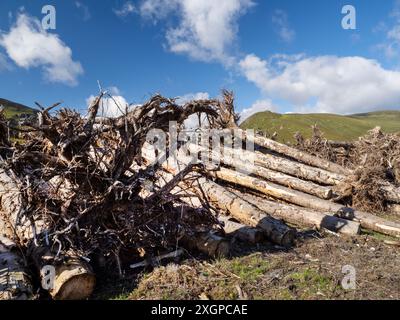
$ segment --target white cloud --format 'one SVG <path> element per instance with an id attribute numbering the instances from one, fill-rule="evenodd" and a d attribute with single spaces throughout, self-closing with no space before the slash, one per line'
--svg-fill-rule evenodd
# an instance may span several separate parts
<path id="1" fill-rule="evenodd" d="M 20 67 L 27 69 L 34 67 L 41 67 L 46 79 L 51 82 L 57 82 L 72 85 L 76 85 L 78 76 L 83 74 L 83 69 L 80 63 L 72 60 L 72 51 L 57 35 L 49 33 L 42 29 L 39 20 L 22 13 L 18 15 L 17 21 L 11 28 L 9 33 L 0 34 L 0 46 L 4 47 L 9 57 Z"/>
<path id="2" fill-rule="evenodd" d="M 175 11 L 179 11 L 179 0 L 144 0 L 141 4 L 139 10 L 141 16 L 146 19 L 151 20 L 155 23 L 159 20 L 165 19 L 168 15 Z"/>
<path id="3" fill-rule="evenodd" d="M 263 93 L 271 97 L 282 99 L 292 104 L 298 112 L 331 112 L 344 114 L 389 108 L 393 108 L 400 105 L 400 72 L 393 71 L 384 69 L 378 62 L 360 57 L 347 57 L 325 56 L 306 58 L 300 56 L 296 59 L 278 64 L 279 68 L 274 67 L 266 61 L 254 55 L 249 55 L 240 62 L 240 66 L 247 79 L 257 85 Z"/>
<path id="4" fill-rule="evenodd" d="M 274 13 L 272 17 L 272 21 L 275 27 L 277 33 L 281 39 L 285 42 L 289 43 L 293 41 L 295 37 L 296 34 L 294 30 L 290 27 L 288 16 L 286 12 L 282 10 L 278 9 Z"/>
<path id="5" fill-rule="evenodd" d="M 128 107 L 128 112 L 131 107 L 124 97 L 120 95 L 120 90 L 116 87 L 111 87 L 106 90 L 113 98 L 107 97 L 103 98 L 99 109 L 98 116 L 103 117 L 112 117 L 110 118 L 118 117 L 124 115 L 127 105 Z M 96 97 L 92 95 L 86 99 L 86 103 L 88 107 L 94 101 Z"/>
<path id="6" fill-rule="evenodd" d="M 244 109 L 240 114 L 240 122 L 244 121 L 251 116 L 257 113 L 261 112 L 270 111 L 274 112 L 278 109 L 277 108 L 272 102 L 270 99 L 264 99 L 262 100 L 258 100 L 249 108 Z"/>
<path id="7" fill-rule="evenodd" d="M 145 0 L 140 7 L 140 13 L 145 18 L 150 18 L 154 21 L 165 18 L 174 13 L 178 17 L 179 21 L 178 25 L 167 30 L 166 35 L 169 50 L 174 53 L 185 54 L 194 59 L 202 61 L 218 61 L 226 65 L 230 65 L 234 62 L 234 58 L 229 53 L 232 48 L 238 33 L 238 18 L 247 11 L 253 4 L 252 0 L 221 0 L 217 1 L 213 0 Z"/>
<path id="8" fill-rule="evenodd" d="M 206 92 L 199 92 L 197 93 L 192 93 L 186 94 L 177 98 L 176 103 L 180 105 L 183 105 L 188 102 L 195 100 L 208 100 L 210 97 L 208 93 Z"/>
<path id="9" fill-rule="evenodd" d="M 123 18 L 124 18 L 136 12 L 136 8 L 132 1 L 127 1 L 118 9 L 113 9 L 113 11 L 118 17 Z"/>
<path id="10" fill-rule="evenodd" d="M 91 19 L 91 14 L 88 6 L 79 1 L 77 1 L 76 0 L 75 5 L 78 9 L 82 11 L 83 16 L 82 17 L 84 21 L 87 21 Z"/>

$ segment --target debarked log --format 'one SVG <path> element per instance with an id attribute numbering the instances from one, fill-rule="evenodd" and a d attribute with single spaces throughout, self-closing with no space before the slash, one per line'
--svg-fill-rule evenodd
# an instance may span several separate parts
<path id="1" fill-rule="evenodd" d="M 329 214 L 292 205 L 284 204 L 271 201 L 261 197 L 250 194 L 245 194 L 236 190 L 231 190 L 237 195 L 268 213 L 273 217 L 281 219 L 290 224 L 320 229 L 324 228 L 334 232 L 353 236 L 360 234 L 360 223 L 343 219 Z"/>
<path id="2" fill-rule="evenodd" d="M 264 212 L 253 205 L 239 198 L 219 185 L 203 177 L 198 177 L 196 181 L 190 186 L 197 195 L 202 198 L 205 197 L 207 201 L 218 209 L 229 213 L 235 219 L 244 224 L 254 227 L 258 227 L 264 231 L 267 238 L 273 242 L 283 246 L 292 246 L 295 236 L 295 231 L 287 226 L 281 221 L 275 219 L 269 216 Z M 180 166 L 176 167 L 169 166 L 167 162 L 161 164 L 165 170 L 176 175 L 191 162 L 193 159 L 182 154 L 178 154 L 176 158 L 180 163 Z M 148 143 L 142 150 L 142 155 L 148 162 L 153 162 L 155 155 L 154 150 Z"/>
<path id="3" fill-rule="evenodd" d="M 57 261 L 55 258 L 55 254 L 46 248 L 42 247 L 34 247 L 32 246 L 29 251 L 31 257 L 37 269 L 39 270 L 41 278 L 41 282 L 43 289 L 47 290 L 54 300 L 84 300 L 90 297 L 93 292 L 96 280 L 95 276 L 89 264 L 81 259 L 78 255 L 71 251 L 64 254 L 61 261 Z"/>
<path id="4" fill-rule="evenodd" d="M 234 221 L 230 218 L 226 216 L 220 215 L 217 219 L 224 224 L 224 230 L 227 235 L 231 235 L 245 242 L 248 242 L 254 244 L 261 242 L 264 238 L 264 235 L 261 229 L 247 226 L 240 223 Z"/>
<path id="5" fill-rule="evenodd" d="M 0 235 L 4 235 L 18 243 L 18 245 L 29 250 L 29 257 L 33 259 L 38 270 L 42 271 L 44 266 L 51 265 L 48 261 L 51 261 L 54 256 L 46 247 L 37 245 L 36 238 L 45 230 L 45 224 L 42 220 L 28 219 L 24 216 L 26 202 L 22 193 L 20 185 L 18 180 L 11 170 L 0 169 Z M 89 265 L 80 259 L 74 254 L 67 254 L 64 258 L 63 263 L 56 264 L 52 288 L 46 288 L 54 299 L 67 300 L 74 300 L 85 299 L 89 297 L 93 291 L 95 282 L 95 277 L 91 270 Z M 41 274 L 41 280 L 46 281 L 46 274 Z"/>
<path id="6" fill-rule="evenodd" d="M 238 133 L 245 137 L 248 140 L 256 145 L 258 145 L 286 156 L 290 157 L 306 164 L 332 172 L 344 175 L 349 175 L 351 171 L 339 165 L 329 161 L 312 155 L 294 148 L 286 145 L 264 137 L 257 135 L 246 135 L 245 131 L 239 129 Z"/>
<path id="7" fill-rule="evenodd" d="M 35 226 L 25 217 L 24 213 L 26 206 L 19 182 L 12 170 L 7 170 L 0 167 L 0 228 L 1 226 L 0 234 L 5 235 L 18 244 L 22 246 L 27 244 L 34 236 Z"/>
<path id="8" fill-rule="evenodd" d="M 193 154 L 202 153 L 202 159 L 208 156 L 210 160 L 217 164 L 221 162 L 226 165 L 243 170 L 245 169 L 249 174 L 253 174 L 279 184 L 314 195 L 323 199 L 330 199 L 333 193 L 332 188 L 319 185 L 310 181 L 305 181 L 293 176 L 278 172 L 284 170 L 284 166 L 291 167 L 286 170 L 293 170 L 293 166 L 284 163 L 273 167 L 279 171 L 272 170 L 265 167 L 261 166 L 256 163 L 258 157 L 263 157 L 256 154 L 250 154 L 249 152 L 242 149 L 238 150 L 234 150 L 230 148 L 224 148 L 221 153 L 216 152 L 194 144 L 188 144 L 187 149 Z M 321 174 L 319 174 L 313 170 L 308 175 L 314 174 L 316 180 L 321 179 Z M 329 180 L 328 175 L 323 181 L 332 183 L 337 180 Z M 286 160 L 272 157 L 271 160 L 274 161 Z M 248 161 L 241 160 L 243 159 L 248 160 Z"/>
<path id="9" fill-rule="evenodd" d="M 231 248 L 230 241 L 223 237 L 213 232 L 206 232 L 204 233 L 199 233 L 195 235 L 190 237 L 185 235 L 181 240 L 182 244 L 186 247 L 191 250 L 195 249 L 211 257 L 218 258 L 229 257 Z"/>
<path id="10" fill-rule="evenodd" d="M 220 170 L 210 174 L 224 181 L 239 185 L 250 189 L 255 190 L 278 199 L 304 207 L 313 209 L 334 215 L 343 209 L 342 205 L 325 200 L 320 199 L 314 196 L 294 190 L 242 174 L 229 169 L 221 168 Z M 362 227 L 368 229 L 385 234 L 400 237 L 400 224 L 374 215 L 370 213 L 354 210 L 354 220 L 359 221 Z"/>
<path id="11" fill-rule="evenodd" d="M 284 223 L 271 217 L 261 210 L 244 200 L 239 198 L 219 185 L 204 178 L 199 178 L 197 188 L 199 197 L 205 195 L 211 203 L 219 209 L 228 212 L 234 218 L 244 224 L 254 227 L 261 228 L 266 234 L 267 238 L 276 243 L 283 246 L 291 246 L 294 240 L 295 234 L 294 230 L 285 225 Z"/>

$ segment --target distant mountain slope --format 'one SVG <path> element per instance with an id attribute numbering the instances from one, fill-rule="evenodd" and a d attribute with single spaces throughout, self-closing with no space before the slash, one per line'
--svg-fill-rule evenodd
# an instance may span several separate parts
<path id="1" fill-rule="evenodd" d="M 35 110 L 31 108 L 24 105 L 0 98 L 0 108 L 2 105 L 5 109 L 5 113 L 7 118 L 14 118 L 21 114 L 32 114 L 36 112 Z"/>
<path id="2" fill-rule="evenodd" d="M 400 132 L 400 111 L 380 111 L 374 112 L 344 116 L 332 114 L 280 114 L 269 112 L 264 112 L 258 113 L 250 117 L 241 124 L 241 128 L 249 128 L 257 130 L 266 131 L 271 134 L 277 132 L 279 141 L 284 142 L 290 142 L 294 141 L 293 136 L 296 132 L 300 132 L 306 137 L 310 137 L 312 133 L 311 126 L 317 124 L 327 139 L 336 140 L 354 140 L 363 135 L 369 130 L 377 126 L 381 126 L 384 132 Z"/>

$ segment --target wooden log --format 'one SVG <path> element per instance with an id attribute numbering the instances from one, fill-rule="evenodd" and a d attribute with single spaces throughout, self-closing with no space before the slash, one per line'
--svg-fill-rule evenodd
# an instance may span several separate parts
<path id="1" fill-rule="evenodd" d="M 48 249 L 43 247 L 31 247 L 29 253 L 36 267 L 39 271 L 43 288 L 48 291 L 51 296 L 54 300 L 84 300 L 90 297 L 93 292 L 96 280 L 95 276 L 89 264 L 81 259 L 72 251 L 67 252 L 63 257 L 63 260 L 59 262 L 55 260 L 55 254 Z M 53 269 L 54 273 L 51 279 L 49 277 L 44 271 L 48 270 L 49 267 Z M 44 286 L 48 279 L 52 282 L 52 286 Z"/>
<path id="2" fill-rule="evenodd" d="M 18 252 L 15 243 L 4 237 L 0 236 L 0 300 L 27 300 L 33 295 L 33 291 L 30 277 L 26 271 L 25 264 L 23 259 Z"/>
<path id="3" fill-rule="evenodd" d="M 336 185 L 344 181 L 346 177 L 344 175 L 327 171 L 323 169 L 320 169 L 307 165 L 294 161 L 279 157 L 269 154 L 263 154 L 259 152 L 255 152 L 255 163 L 263 167 L 267 168 L 306 180 L 312 181 L 320 184 L 327 185 Z"/>
<path id="4" fill-rule="evenodd" d="M 261 229 L 250 227 L 234 221 L 230 217 L 219 215 L 218 220 L 224 224 L 224 230 L 226 234 L 234 236 L 243 241 L 248 242 L 255 244 L 261 242 L 265 237 L 263 232 Z M 184 183 L 178 183 L 175 188 L 171 189 L 171 193 L 175 195 L 179 195 L 181 200 L 188 205 L 193 208 L 197 208 L 202 207 L 202 204 L 198 197 L 188 196 L 188 192 L 187 188 Z M 161 171 L 157 174 L 162 177 L 157 184 L 161 187 L 167 185 L 172 181 L 180 175 L 174 177 L 173 175 L 165 171 Z M 151 197 L 151 193 L 145 191 L 143 194 L 145 198 L 149 199 Z M 186 212 L 186 210 L 182 210 L 182 212 Z"/>
<path id="5" fill-rule="evenodd" d="M 89 298 L 93 292 L 96 282 L 96 278 L 89 265 L 77 257 L 71 256 L 64 263 L 56 267 L 55 287 L 49 291 L 54 300 L 84 300 Z"/>
<path id="6" fill-rule="evenodd" d="M 246 135 L 246 132 L 244 130 L 238 129 L 237 132 L 244 137 L 249 141 L 255 144 L 276 152 L 281 154 L 292 158 L 309 165 L 326 170 L 331 172 L 340 174 L 347 175 L 351 174 L 351 171 L 341 166 L 327 160 L 316 157 L 311 155 L 307 153 L 286 145 L 264 137 L 257 135 Z"/>
<path id="7" fill-rule="evenodd" d="M 310 195 L 278 185 L 245 175 L 222 167 L 221 170 L 211 173 L 211 174 L 219 179 L 258 191 L 276 198 L 304 207 L 313 209 L 324 212 L 330 213 L 333 215 L 340 211 L 343 207 L 342 205 L 325 200 L 320 199 L 314 196 Z M 362 227 L 368 229 L 385 234 L 400 237 L 400 223 L 394 222 L 381 218 L 370 213 L 354 210 L 354 219 L 359 222 L 360 222 Z"/>
<path id="8" fill-rule="evenodd" d="M 199 196 L 207 195 L 209 201 L 219 209 L 228 212 L 234 218 L 242 223 L 254 227 L 262 228 L 270 240 L 280 245 L 290 247 L 293 243 L 295 235 L 293 230 L 280 221 L 269 216 L 264 212 L 246 201 L 237 197 L 233 194 L 217 184 L 201 177 L 198 181 L 197 191 Z"/>
<path id="9" fill-rule="evenodd" d="M 26 205 L 24 198 L 21 192 L 18 180 L 12 171 L 4 169 L 0 167 L 0 217 L 2 230 L 0 230 L 0 234 L 6 235 L 13 241 L 24 247 L 34 236 L 34 230 L 40 228 L 39 225 L 35 226 L 23 215 Z"/>
<path id="10" fill-rule="evenodd" d="M 0 210 L 1 214 L 0 219 L 0 234 L 5 235 L 15 241 L 21 246 L 29 249 L 30 255 L 35 263 L 39 271 L 48 263 L 48 259 L 55 256 L 45 247 L 35 245 L 35 235 L 39 235 L 45 228 L 45 223 L 41 220 L 34 220 L 34 224 L 24 216 L 25 205 L 25 201 L 20 189 L 18 180 L 12 172 L 0 168 Z M 54 287 L 48 291 L 54 299 L 61 299 L 71 300 L 85 299 L 89 297 L 93 291 L 95 282 L 95 278 L 91 270 L 89 265 L 80 259 L 74 254 L 67 254 L 64 263 L 55 266 L 55 272 Z"/>
<path id="11" fill-rule="evenodd" d="M 337 185 L 347 178 L 344 175 L 330 172 L 325 170 L 316 168 L 311 166 L 287 159 L 270 154 L 265 154 L 258 152 L 253 152 L 245 150 L 240 150 L 240 157 L 254 160 L 254 165 L 259 166 L 305 180 L 311 181 L 325 185 Z M 236 150 L 226 147 L 223 150 L 224 157 L 232 157 L 238 159 L 238 155 L 235 155 Z"/>
<path id="12" fill-rule="evenodd" d="M 245 242 L 250 242 L 248 243 L 256 244 L 260 242 L 264 239 L 264 235 L 261 229 L 255 228 L 250 227 L 234 221 L 230 218 L 226 216 L 218 216 L 218 220 L 224 224 L 224 230 L 227 235 L 231 235 Z"/>
<path id="13" fill-rule="evenodd" d="M 192 154 L 201 152 L 204 156 L 208 156 L 210 160 L 217 164 L 221 162 L 226 165 L 236 168 L 241 169 L 245 168 L 247 172 L 293 189 L 305 192 L 316 196 L 323 199 L 328 199 L 332 198 L 332 188 L 319 185 L 309 181 L 305 181 L 289 175 L 260 166 L 255 163 L 242 161 L 241 159 L 251 159 L 252 155 L 248 152 L 242 149 L 237 151 L 229 148 L 224 148 L 223 152 L 220 154 L 204 147 L 193 144 L 187 144 L 187 148 Z M 321 174 L 316 172 L 314 174 L 317 180 L 321 178 Z M 276 167 L 277 169 L 282 170 L 282 164 Z M 324 182 L 331 182 L 327 177 Z M 288 164 L 283 164 L 289 167 L 294 167 Z M 252 156 L 256 161 L 257 156 Z M 287 170 L 294 170 L 292 168 Z M 314 171 L 313 167 L 311 171 Z"/>
<path id="14" fill-rule="evenodd" d="M 245 201 L 238 198 L 233 194 L 217 184 L 203 177 L 197 179 L 196 184 L 190 185 L 199 197 L 204 197 L 219 209 L 229 213 L 234 218 L 244 224 L 255 227 L 261 228 L 266 234 L 269 240 L 283 246 L 290 246 L 294 243 L 295 231 L 284 224 L 284 223 L 269 216 L 256 207 Z M 146 144 L 142 150 L 142 155 L 148 162 L 153 162 L 155 157 L 154 150 L 150 145 Z M 183 154 L 178 154 L 176 158 L 181 162 L 180 166 L 181 170 L 190 163 L 192 162 L 192 158 L 188 158 Z M 179 173 L 178 168 L 172 167 L 165 162 L 162 165 L 165 170 L 175 175 Z"/>
<path id="15" fill-rule="evenodd" d="M 182 240 L 182 244 L 191 250 L 196 249 L 201 252 L 211 257 L 218 258 L 228 257 L 230 255 L 231 247 L 230 243 L 227 239 L 216 234 L 212 232 L 202 233 L 197 234 L 193 237 L 189 237 L 185 236 Z"/>
<path id="16" fill-rule="evenodd" d="M 282 204 L 268 200 L 264 198 L 249 194 L 245 194 L 236 190 L 232 190 L 232 192 L 268 213 L 275 218 L 281 219 L 288 223 L 296 225 L 320 229 L 324 228 L 334 232 L 352 236 L 359 234 L 361 230 L 360 223 L 343 219 L 329 214 L 288 204 Z"/>

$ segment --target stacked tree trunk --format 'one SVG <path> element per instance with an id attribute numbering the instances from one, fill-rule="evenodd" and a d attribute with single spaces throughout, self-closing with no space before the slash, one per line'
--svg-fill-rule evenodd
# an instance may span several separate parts
<path id="1" fill-rule="evenodd" d="M 41 110 L 38 123 L 30 124 L 31 130 L 24 145 L 14 145 L 2 135 L 6 127 L 0 116 L 0 299 L 24 299 L 33 295 L 29 273 L 35 273 L 42 286 L 53 299 L 86 299 L 91 295 L 96 281 L 92 261 L 103 258 L 107 266 L 113 265 L 120 275 L 127 255 L 131 268 L 153 266 L 158 261 L 175 257 L 185 252 L 181 248 L 198 251 L 213 257 L 229 256 L 231 239 L 255 244 L 264 241 L 284 249 L 294 246 L 298 228 L 309 228 L 337 233 L 342 236 L 356 236 L 365 229 L 400 238 L 400 223 L 385 219 L 373 212 L 366 212 L 347 207 L 338 201 L 344 197 L 338 190 L 346 186 L 353 172 L 336 164 L 264 137 L 248 135 L 238 128 L 224 129 L 235 125 L 232 94 L 224 92 L 224 101 L 215 100 L 193 101 L 183 106 L 176 105 L 175 100 L 156 96 L 147 103 L 116 119 L 98 119 L 97 114 L 104 92 L 90 105 L 88 118 L 64 109 L 54 116 L 49 113 L 50 108 Z M 200 143 L 177 141 L 165 134 L 169 150 L 164 154 L 151 144 L 150 133 L 171 129 L 171 122 L 177 123 L 176 133 L 183 129 L 183 122 L 192 114 L 207 113 L 208 125 L 232 141 L 219 149 L 209 148 L 205 142 L 213 135 L 209 130 L 196 131 L 202 138 Z M 395 205 L 400 203 L 400 190 L 389 183 L 381 187 L 388 200 Z M 244 144 L 257 146 L 258 151 L 244 150 Z M 27 264 L 34 267 L 27 271 Z"/>
<path id="2" fill-rule="evenodd" d="M 391 236 L 400 237 L 400 223 L 382 218 L 376 213 L 356 210 L 333 200 L 340 197 L 336 187 L 346 183 L 346 179 L 354 173 L 350 170 L 328 161 L 260 136 L 246 136 L 245 132 L 236 128 L 234 132 L 228 129 L 224 130 L 225 135 L 239 136 L 243 139 L 242 146 L 247 138 L 264 152 L 261 153 L 227 147 L 215 151 L 200 144 L 188 143 L 182 146 L 175 156 L 179 165 L 172 168 L 168 162 L 164 163 L 163 168 L 171 174 L 176 174 L 187 165 L 194 162 L 206 164 L 214 163 L 214 170 L 207 170 L 206 176 L 197 177 L 196 183 L 182 183 L 179 187 L 184 191 L 190 190 L 196 195 L 213 206 L 218 212 L 226 215 L 219 218 L 224 224 L 227 234 L 237 233 L 238 237 L 253 243 L 265 238 L 279 245 L 288 246 L 293 242 L 293 232 L 285 234 L 283 223 L 295 226 L 329 230 L 338 233 L 348 235 L 359 235 L 363 228 Z M 400 191 L 388 184 L 385 188 L 388 200 L 400 203 Z M 144 157 L 151 161 L 155 161 L 154 150 L 149 144 L 143 150 Z M 255 237 L 261 231 L 265 237 Z M 205 131 L 206 137 L 212 133 Z"/>

